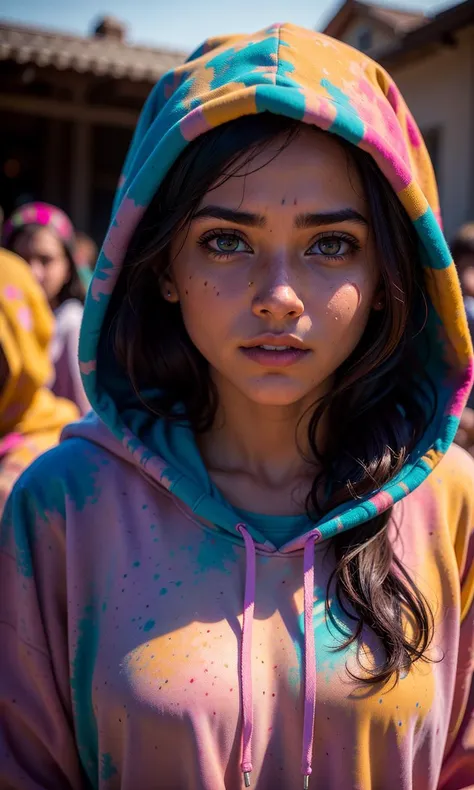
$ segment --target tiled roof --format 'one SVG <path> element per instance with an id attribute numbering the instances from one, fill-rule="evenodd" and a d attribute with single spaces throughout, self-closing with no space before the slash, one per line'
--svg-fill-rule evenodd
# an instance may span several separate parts
<path id="1" fill-rule="evenodd" d="M 341 38 L 349 24 L 359 17 L 361 19 L 370 19 L 380 22 L 395 34 L 402 35 L 415 28 L 422 26 L 429 21 L 429 17 L 420 12 L 411 12 L 360 0 L 345 0 L 334 15 L 327 22 L 323 32 L 336 38 Z"/>
<path id="2" fill-rule="evenodd" d="M 130 45 L 122 41 L 100 37 L 84 37 L 0 22 L 0 60 L 12 60 L 21 64 L 34 64 L 40 67 L 48 66 L 61 70 L 72 70 L 83 73 L 154 83 L 167 71 L 181 64 L 185 60 L 186 54 L 180 52 Z"/>

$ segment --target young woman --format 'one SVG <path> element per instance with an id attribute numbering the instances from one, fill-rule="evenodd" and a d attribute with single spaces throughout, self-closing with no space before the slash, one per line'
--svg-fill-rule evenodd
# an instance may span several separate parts
<path id="1" fill-rule="evenodd" d="M 53 390 L 58 396 L 67 398 L 75 402 L 82 413 L 86 413 L 90 408 L 82 383 L 78 363 L 78 345 L 85 293 L 90 277 L 90 271 L 78 266 L 75 260 L 75 239 L 74 228 L 65 213 L 56 207 L 43 203 L 31 203 L 22 206 L 16 210 L 5 224 L 3 235 L 4 246 L 15 252 L 28 262 L 35 277 L 43 289 L 56 318 L 56 326 L 51 353 L 55 371 Z"/>
<path id="2" fill-rule="evenodd" d="M 16 485 L 3 519 L 0 680 L 3 693 L 1 783 L 8 787 L 170 790 L 224 790 L 311 787 L 329 790 L 460 790 L 472 786 L 474 775 L 473 691 L 473 460 L 459 448 L 450 448 L 472 380 L 472 350 L 454 267 L 439 225 L 435 182 L 423 141 L 395 85 L 379 66 L 345 45 L 291 25 L 276 25 L 257 34 L 207 42 L 185 65 L 162 79 L 145 105 L 125 167 L 115 212 L 87 298 L 80 353 L 85 388 L 97 414 L 66 430 L 61 446 L 35 463 Z"/>
<path id="3" fill-rule="evenodd" d="M 53 317 L 42 292 L 33 278 L 30 270 L 20 258 L 5 250 L 0 250 L 0 513 L 17 478 L 36 457 L 58 443 L 61 431 L 67 423 L 76 420 L 78 416 L 77 408 L 69 401 L 55 397 L 45 386 L 53 375 L 48 353 L 53 329 Z"/>

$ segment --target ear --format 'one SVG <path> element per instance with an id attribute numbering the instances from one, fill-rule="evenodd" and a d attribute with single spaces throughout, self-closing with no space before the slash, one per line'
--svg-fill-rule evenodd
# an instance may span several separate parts
<path id="1" fill-rule="evenodd" d="M 175 284 L 170 274 L 166 274 L 161 278 L 160 287 L 161 294 L 164 299 L 168 302 L 174 304 L 179 302 L 179 295 Z"/>
<path id="2" fill-rule="evenodd" d="M 376 292 L 373 299 L 372 305 L 372 309 L 378 312 L 383 310 L 386 304 L 385 295 L 384 291 L 380 287 Z"/>

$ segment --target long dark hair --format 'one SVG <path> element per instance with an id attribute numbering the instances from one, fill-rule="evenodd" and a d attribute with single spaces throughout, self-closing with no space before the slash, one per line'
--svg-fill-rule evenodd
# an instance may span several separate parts
<path id="1" fill-rule="evenodd" d="M 360 498 L 382 487 L 400 470 L 434 415 L 436 397 L 426 377 L 418 382 L 417 371 L 421 370 L 420 341 L 427 310 L 415 229 L 384 176 L 368 154 L 341 140 L 351 166 L 358 168 L 371 214 L 371 223 L 384 295 L 384 310 L 373 312 L 359 346 L 337 371 L 333 390 L 314 407 L 309 424 L 309 445 L 319 470 L 307 499 L 308 515 L 319 517 L 341 503 Z M 294 139 L 302 128 L 299 122 L 266 113 L 255 117 L 244 117 L 212 130 L 191 143 L 170 170 L 135 231 L 108 312 L 116 357 L 123 367 L 136 393 L 152 413 L 169 420 L 180 419 L 173 408 L 180 402 L 194 431 L 208 430 L 216 415 L 217 399 L 206 361 L 189 339 L 183 323 L 179 305 L 170 304 L 160 295 L 160 281 L 170 264 L 170 243 L 177 231 L 186 227 L 206 191 L 241 171 L 243 160 L 248 164 L 276 138 L 283 140 L 277 154 Z M 328 616 L 330 589 L 334 589 L 339 602 L 356 626 L 344 646 L 357 640 L 366 625 L 378 635 L 385 649 L 385 663 L 364 673 L 367 682 L 386 681 L 426 656 L 433 629 L 433 615 L 426 600 L 395 555 L 389 533 L 391 510 L 331 540 L 337 561 L 328 590 Z M 316 444 L 317 425 L 323 414 L 328 419 L 330 441 L 323 449 Z M 150 388 L 161 393 L 147 400 L 142 393 Z M 404 627 L 404 613 L 410 617 L 411 632 Z M 321 504 L 321 480 L 328 495 Z"/>
<path id="2" fill-rule="evenodd" d="M 73 243 L 70 248 L 57 236 L 58 239 L 62 245 L 69 264 L 69 276 L 56 297 L 58 306 L 62 304 L 68 299 L 76 299 L 83 303 L 85 300 L 85 289 L 80 279 L 74 259 L 74 254 Z M 45 227 L 56 235 L 53 228 L 34 223 L 30 223 L 20 227 L 13 232 L 8 241 L 8 249 L 15 252 L 15 246 L 20 236 L 24 236 L 28 240 L 32 238 L 37 232 Z"/>

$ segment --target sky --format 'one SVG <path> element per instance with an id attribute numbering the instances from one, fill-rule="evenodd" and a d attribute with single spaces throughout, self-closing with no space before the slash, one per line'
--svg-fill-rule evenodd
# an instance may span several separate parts
<path id="1" fill-rule="evenodd" d="M 199 2 L 195 0 L 73 0 L 68 3 L 64 0 L 0 0 L 0 19 L 47 27 L 86 36 L 90 31 L 92 22 L 105 14 L 112 15 L 127 23 L 128 31 L 127 40 L 134 43 L 166 46 L 175 49 L 190 51 L 209 36 L 237 32 L 251 32 L 278 21 L 288 21 L 310 28 L 321 28 L 326 20 L 331 17 L 341 4 L 341 0 L 203 0 Z M 402 3 L 378 0 L 378 4 L 401 7 L 433 13 L 454 4 L 453 0 L 406 0 Z"/>

